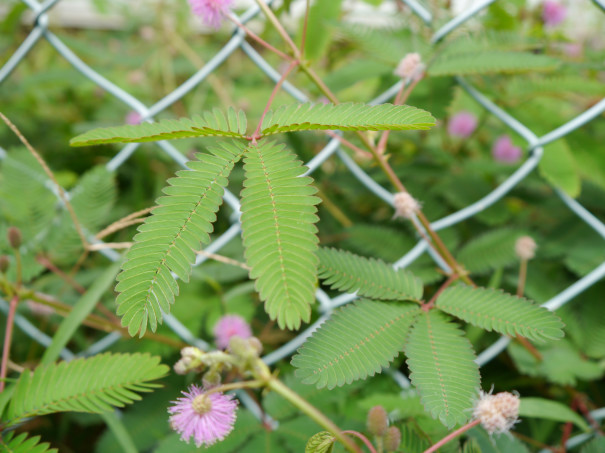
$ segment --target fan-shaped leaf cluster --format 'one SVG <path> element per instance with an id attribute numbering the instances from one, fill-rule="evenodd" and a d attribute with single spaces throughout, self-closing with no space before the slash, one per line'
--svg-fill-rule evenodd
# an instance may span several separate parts
<path id="1" fill-rule="evenodd" d="M 421 310 L 416 306 L 408 303 L 388 303 L 362 299 L 335 312 L 332 317 L 314 333 L 298 351 L 291 362 L 297 369 L 296 374 L 305 384 L 316 384 L 317 388 L 341 386 L 380 372 L 383 367 L 387 367 L 403 348 L 408 334 L 409 327 Z"/>
<path id="2" fill-rule="evenodd" d="M 344 292 L 356 292 L 360 296 L 376 299 L 389 300 L 413 300 L 418 301 L 422 298 L 423 289 L 422 282 L 411 273 L 403 270 L 396 270 L 380 260 L 364 258 L 346 251 L 327 248 L 321 248 L 318 252 L 320 263 L 318 270 L 319 279 L 323 279 L 325 284 Z"/>
<path id="3" fill-rule="evenodd" d="M 413 328 L 406 345 L 405 352 L 408 358 L 407 363 L 410 370 L 412 382 L 419 392 L 423 404 L 428 412 L 447 426 L 450 427 L 458 423 L 464 423 L 470 416 L 470 409 L 479 389 L 480 380 L 478 367 L 474 361 L 475 356 L 469 341 L 463 336 L 463 332 L 452 322 L 448 316 L 436 310 L 420 314 Z"/>
<path id="4" fill-rule="evenodd" d="M 262 135 L 268 135 L 283 132 L 306 130 L 326 130 L 335 129 L 349 131 L 408 130 L 426 130 L 435 124 L 435 120 L 428 112 L 411 106 L 386 104 L 372 106 L 360 103 L 328 104 L 295 104 L 283 106 L 274 112 L 269 112 L 262 123 Z"/>
<path id="5" fill-rule="evenodd" d="M 94 129 L 78 136 L 69 141 L 71 146 L 87 146 L 112 143 L 123 143 L 146 142 L 171 139 L 211 136 L 218 136 L 240 138 L 244 137 L 247 125 L 245 114 L 241 111 L 237 112 L 231 107 L 226 114 L 218 109 L 189 118 L 183 118 L 176 120 L 162 120 L 156 123 L 144 123 L 137 125 L 127 125 L 115 127 Z"/>
<path id="6" fill-rule="evenodd" d="M 57 453 L 58 449 L 49 449 L 51 444 L 45 443 L 39 443 L 41 436 L 29 437 L 27 433 L 23 433 L 16 435 L 12 432 L 7 434 L 5 438 L 0 440 L 0 451 L 8 453 Z"/>
<path id="7" fill-rule="evenodd" d="M 535 54 L 527 52 L 515 52 L 487 50 L 483 51 L 458 53 L 448 53 L 447 51 L 440 55 L 432 62 L 428 68 L 429 75 L 434 76 L 462 75 L 477 74 L 510 73 L 515 73 L 533 71 L 550 71 L 555 69 L 559 66 L 560 61 L 550 56 Z"/>
<path id="8" fill-rule="evenodd" d="M 57 412 L 68 411 L 99 413 L 109 411 L 114 407 L 121 407 L 141 398 L 136 392 L 148 392 L 160 385 L 149 382 L 163 377 L 168 371 L 168 367 L 159 363 L 161 358 L 143 354 L 114 354 L 106 353 L 94 357 L 38 367 L 33 373 L 26 369 L 18 380 L 14 394 L 7 411 L 7 418 L 12 423 L 23 418 Z"/>
<path id="9" fill-rule="evenodd" d="M 521 298 L 507 294 L 499 290 L 482 288 L 474 288 L 462 285 L 448 288 L 437 298 L 436 304 L 438 308 L 463 320 L 474 325 L 490 331 L 494 330 L 502 334 L 514 336 L 520 335 L 537 342 L 562 338 L 564 334 L 562 330 L 563 324 L 555 314 L 527 299 Z"/>
<path id="10" fill-rule="evenodd" d="M 245 146 L 238 142 L 228 143 L 224 142 L 219 146 L 209 147 L 210 154 L 196 154 L 197 160 L 188 163 L 189 170 L 177 171 L 177 177 L 169 179 L 169 186 L 164 189 L 165 196 L 157 200 L 158 206 L 139 228 L 134 244 L 127 254 L 123 269 L 117 278 L 119 282 L 115 289 L 120 292 L 116 301 L 119 315 L 123 315 L 122 325 L 127 326 L 131 336 L 139 332 L 142 337 L 149 322 L 153 332 L 163 317 L 162 312 L 168 313 L 178 291 L 178 285 L 170 272 L 175 273 L 181 280 L 188 281 L 191 269 L 202 243 L 209 243 L 209 234 L 213 229 L 212 224 L 216 219 L 216 213 L 221 203 L 228 177 L 234 165 L 242 156 Z"/>
<path id="11" fill-rule="evenodd" d="M 242 233 L 247 263 L 251 267 L 250 276 L 256 280 L 256 287 L 271 319 L 277 319 L 279 327 L 293 329 L 300 327 L 301 319 L 308 323 L 311 313 L 310 306 L 314 299 L 317 264 L 315 253 L 317 249 L 316 206 L 321 200 L 314 196 L 317 190 L 311 185 L 312 179 L 302 175 L 306 170 L 294 154 L 281 145 L 266 141 L 248 146 L 244 157 L 246 178 L 241 194 L 242 200 L 241 211 Z"/>

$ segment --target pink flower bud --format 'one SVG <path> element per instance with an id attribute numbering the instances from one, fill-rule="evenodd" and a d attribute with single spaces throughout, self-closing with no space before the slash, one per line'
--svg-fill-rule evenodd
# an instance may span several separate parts
<path id="1" fill-rule="evenodd" d="M 422 62 L 420 54 L 416 53 L 408 53 L 400 62 L 394 72 L 394 74 L 400 77 L 405 80 L 409 80 L 414 81 L 418 80 L 424 72 L 425 66 Z"/>
<path id="2" fill-rule="evenodd" d="M 566 10 L 565 6 L 553 0 L 545 0 L 543 6 L 542 17 L 544 24 L 550 27 L 553 27 L 563 22 L 566 16 Z"/>
<path id="3" fill-rule="evenodd" d="M 455 114 L 450 120 L 448 126 L 448 132 L 451 136 L 455 137 L 464 138 L 468 138 L 475 130 L 477 126 L 477 118 L 471 113 L 466 111 L 462 111 Z"/>
<path id="4" fill-rule="evenodd" d="M 137 112 L 135 111 L 131 111 L 126 115 L 125 119 L 125 123 L 129 125 L 133 125 L 140 124 L 142 119 L 141 115 Z"/>
<path id="5" fill-rule="evenodd" d="M 248 339 L 253 335 L 250 327 L 246 321 L 241 317 L 237 315 L 225 315 L 216 324 L 214 328 L 215 342 L 218 348 L 223 349 L 228 347 L 231 337 L 237 336 L 243 339 Z"/>
<path id="6" fill-rule="evenodd" d="M 500 162 L 507 163 L 515 163 L 521 159 L 522 153 L 521 148 L 513 145 L 512 141 L 509 136 L 503 135 L 497 139 L 492 149 L 492 154 L 495 160 Z"/>
<path id="7" fill-rule="evenodd" d="M 386 434 L 388 426 L 388 416 L 386 410 L 381 406 L 373 406 L 369 411 L 367 417 L 367 428 L 369 432 L 375 436 L 380 437 Z"/>

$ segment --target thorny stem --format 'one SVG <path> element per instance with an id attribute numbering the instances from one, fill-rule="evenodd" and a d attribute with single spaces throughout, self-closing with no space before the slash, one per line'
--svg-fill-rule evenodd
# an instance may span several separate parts
<path id="1" fill-rule="evenodd" d="M 515 338 L 538 362 L 542 362 L 543 358 L 541 353 L 525 338 L 519 335 L 518 334 Z"/>
<path id="2" fill-rule="evenodd" d="M 264 0 L 256 0 L 256 2 L 262 10 L 267 18 L 270 20 L 280 35 L 288 45 L 293 49 L 294 55 L 297 60 L 302 60 L 302 55 L 298 48 L 292 40 L 287 32 L 272 11 L 265 2 Z"/>
<path id="3" fill-rule="evenodd" d="M 447 443 L 480 423 L 480 419 L 476 419 L 463 426 L 457 430 L 451 433 L 445 437 L 428 449 L 423 452 L 425 453 L 432 453 L 436 451 L 441 447 Z"/>
<path id="4" fill-rule="evenodd" d="M 350 430 L 346 430 L 341 432 L 344 434 L 349 434 L 354 436 L 360 439 L 366 446 L 370 451 L 372 453 L 377 453 L 376 449 L 374 447 L 371 443 L 367 438 L 367 437 L 360 433 L 356 431 Z"/>
<path id="5" fill-rule="evenodd" d="M 293 61 L 288 67 L 284 73 L 276 84 L 272 92 L 263 112 L 256 129 L 252 135 L 252 142 L 254 143 L 260 136 L 263 121 L 265 117 L 268 112 L 273 101 L 282 84 L 290 73 L 299 63 L 298 61 Z"/>
<path id="6" fill-rule="evenodd" d="M 259 44 L 269 50 L 275 53 L 287 61 L 292 61 L 293 59 L 292 57 L 279 50 L 261 38 L 242 23 L 233 15 L 227 15 L 228 19 L 232 21 L 235 25 L 245 32 L 248 36 L 254 40 Z"/>
<path id="7" fill-rule="evenodd" d="M 36 261 L 41 264 L 47 269 L 58 276 L 80 294 L 84 294 L 87 290 L 82 286 L 70 276 L 66 274 L 61 270 L 54 265 L 49 259 L 42 255 L 36 256 Z"/>
<path id="8" fill-rule="evenodd" d="M 433 308 L 437 299 L 444 290 L 450 286 L 453 282 L 459 278 L 459 276 L 455 274 L 451 274 L 447 279 L 435 293 L 429 301 L 428 303 L 423 305 L 422 308 L 423 310 L 428 312 L 432 308 Z"/>
<path id="9" fill-rule="evenodd" d="M 54 175 L 44 160 L 22 134 L 19 130 L 4 114 L 0 113 L 0 117 L 11 130 L 12 130 L 22 143 L 30 152 L 42 167 L 47 175 L 55 185 L 58 192 L 59 196 L 67 209 L 82 243 L 84 248 L 87 248 L 88 243 L 75 213 L 63 189 L 59 184 Z"/>
<path id="10" fill-rule="evenodd" d="M 12 333 L 14 322 L 14 318 L 19 298 L 19 295 L 14 295 L 10 301 L 9 310 L 7 318 L 5 334 L 0 371 L 0 393 L 5 389 L 5 379 L 7 375 L 7 368 L 10 352 L 10 347 L 12 339 Z"/>

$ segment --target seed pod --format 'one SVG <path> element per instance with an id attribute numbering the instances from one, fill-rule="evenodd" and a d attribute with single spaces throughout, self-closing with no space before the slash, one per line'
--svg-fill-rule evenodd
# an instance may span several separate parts
<path id="1" fill-rule="evenodd" d="M 22 242 L 22 237 L 21 233 L 19 229 L 15 227 L 10 227 L 7 232 L 7 235 L 8 241 L 10 245 L 13 249 L 18 249 L 20 246 Z"/>

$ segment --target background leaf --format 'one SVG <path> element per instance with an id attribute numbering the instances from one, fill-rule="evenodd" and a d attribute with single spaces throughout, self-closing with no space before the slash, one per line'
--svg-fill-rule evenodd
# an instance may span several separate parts
<path id="1" fill-rule="evenodd" d="M 521 403 L 519 413 L 519 417 L 532 417 L 558 421 L 562 423 L 570 421 L 584 431 L 588 431 L 591 429 L 581 416 L 566 406 L 559 402 L 541 398 L 535 398 L 521 398 Z"/>
<path id="2" fill-rule="evenodd" d="M 525 52 L 496 51 L 492 50 L 458 53 L 450 53 L 446 51 L 440 55 L 427 67 L 428 75 L 435 76 L 506 73 L 513 73 L 534 71 L 550 71 L 556 69 L 561 62 L 553 57 Z"/>
<path id="3" fill-rule="evenodd" d="M 100 413 L 112 410 L 114 406 L 121 407 L 141 398 L 136 392 L 148 392 L 160 385 L 148 382 L 163 377 L 169 370 L 167 366 L 160 364 L 160 359 L 146 354 L 115 354 L 105 353 L 93 357 L 39 367 L 33 372 L 26 370 L 22 373 L 17 383 L 15 392 L 8 409 L 6 417 L 11 425 L 20 419 L 33 416 L 65 411 Z"/>
<path id="4" fill-rule="evenodd" d="M 552 184 L 567 193 L 570 197 L 575 198 L 580 194 L 581 186 L 581 181 L 573 155 L 567 143 L 563 138 L 549 144 L 544 147 L 544 154 L 538 166 L 541 175 Z"/>

